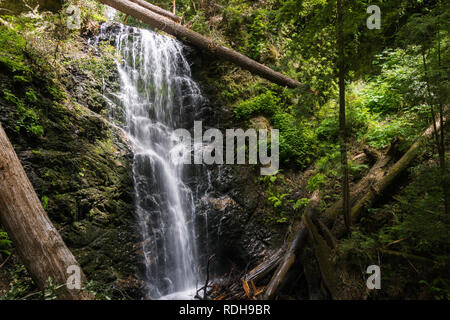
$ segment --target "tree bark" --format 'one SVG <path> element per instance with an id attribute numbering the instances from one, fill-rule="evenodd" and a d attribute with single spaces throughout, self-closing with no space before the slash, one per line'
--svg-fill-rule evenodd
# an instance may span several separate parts
<path id="1" fill-rule="evenodd" d="M 311 218 L 307 215 L 303 215 L 302 219 L 309 233 L 309 237 L 311 241 L 314 248 L 314 252 L 317 259 L 322 279 L 331 296 L 334 301 L 338 296 L 338 285 L 339 281 L 338 277 L 336 273 L 336 269 L 331 260 L 331 248 L 327 244 L 325 240 L 319 233 L 314 223 Z"/>
<path id="2" fill-rule="evenodd" d="M 351 219 L 354 221 L 358 220 L 362 211 L 367 205 L 372 203 L 377 200 L 384 191 L 410 164 L 418 155 L 420 152 L 421 147 L 424 143 L 432 134 L 434 126 L 438 131 L 442 123 L 439 121 L 431 126 L 430 126 L 414 144 L 410 148 L 387 172 L 384 176 L 371 187 L 364 197 L 358 200 L 351 210 Z"/>
<path id="3" fill-rule="evenodd" d="M 303 220 L 302 221 L 299 230 L 298 230 L 294 239 L 289 246 L 289 247 L 266 289 L 264 296 L 264 300 L 269 300 L 273 299 L 281 287 L 283 282 L 295 261 L 300 251 L 304 245 L 308 234 L 308 230 Z M 311 198 L 305 210 L 304 215 L 308 215 L 313 221 L 315 219 L 318 213 L 319 197 L 317 190 Z"/>
<path id="4" fill-rule="evenodd" d="M 380 155 L 375 163 L 371 168 L 366 176 L 359 181 L 352 189 L 350 196 L 350 207 L 352 207 L 356 201 L 365 195 L 372 185 L 378 181 L 383 177 L 386 172 L 388 167 L 391 162 L 396 149 L 397 149 L 397 143 L 395 140 L 391 145 L 388 151 L 384 155 Z M 331 228 L 337 217 L 342 214 L 343 203 L 342 198 L 337 201 L 327 209 L 325 211 L 320 217 L 323 222 L 327 226 Z M 373 156 L 371 153 L 370 155 L 372 158 Z"/>
<path id="5" fill-rule="evenodd" d="M 277 267 L 282 259 L 285 250 L 284 246 L 281 248 L 268 258 L 259 264 L 245 275 L 242 279 L 248 282 L 252 281 L 256 283 L 267 275 Z"/>
<path id="6" fill-rule="evenodd" d="M 364 195 L 359 197 L 352 208 L 350 213 L 352 221 L 354 222 L 358 221 L 361 214 L 365 208 L 374 203 L 405 169 L 408 168 L 412 161 L 420 154 L 421 148 L 424 144 L 433 134 L 435 127 L 438 131 L 442 123 L 438 120 L 437 123 L 431 125 L 396 163 L 389 168 L 383 170 L 380 166 L 375 174 Z M 334 232 L 337 238 L 341 237 L 346 231 L 338 227 Z M 331 216 L 336 216 L 336 213 L 328 212 Z"/>
<path id="7" fill-rule="evenodd" d="M 238 52 L 215 43 L 210 39 L 199 34 L 181 25 L 176 23 L 165 17 L 157 14 L 135 3 L 125 0 L 99 0 L 101 2 L 138 19 L 151 26 L 161 30 L 176 37 L 181 41 L 189 43 L 198 48 L 210 54 L 231 62 L 251 72 L 279 85 L 294 88 L 302 85 L 297 81 L 271 69 L 266 66 L 251 59 Z"/>
<path id="8" fill-rule="evenodd" d="M 345 97 L 345 58 L 343 26 L 342 0 L 337 0 L 337 33 L 339 53 L 338 61 L 339 77 L 339 113 L 340 135 L 340 152 L 342 176 L 342 188 L 343 210 L 345 225 L 349 231 L 351 225 L 350 212 L 350 205 L 349 176 L 347 154 L 347 139 L 346 120 Z"/>
<path id="9" fill-rule="evenodd" d="M 179 24 L 182 20 L 182 18 L 176 15 L 175 12 L 175 0 L 173 3 L 173 13 L 170 12 L 152 4 L 144 0 L 128 0 L 147 9 L 155 13 L 165 17 Z"/>
<path id="10" fill-rule="evenodd" d="M 73 255 L 66 246 L 58 232 L 52 224 L 42 206 L 4 130 L 0 124 L 0 221 L 15 245 L 22 261 L 36 284 L 40 288 L 45 288 L 50 277 L 55 285 L 62 285 L 59 298 L 79 300 L 90 299 L 89 295 L 79 290 L 69 290 L 66 285 L 68 278 L 72 275 L 66 272 L 69 266 L 79 266 Z M 80 268 L 81 283 L 85 282 L 86 278 Z"/>

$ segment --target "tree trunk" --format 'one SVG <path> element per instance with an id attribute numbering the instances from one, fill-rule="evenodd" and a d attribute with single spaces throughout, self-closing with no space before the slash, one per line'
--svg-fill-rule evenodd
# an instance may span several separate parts
<path id="1" fill-rule="evenodd" d="M 242 279 L 248 282 L 252 281 L 256 283 L 267 275 L 277 267 L 282 259 L 285 250 L 284 246 L 281 248 L 268 258 L 259 264 L 245 275 Z"/>
<path id="2" fill-rule="evenodd" d="M 358 220 L 363 208 L 377 200 L 384 191 L 410 164 L 418 155 L 423 144 L 432 134 L 434 126 L 438 131 L 442 123 L 439 120 L 436 124 L 429 127 L 422 135 L 410 148 L 402 157 L 402 158 L 393 165 L 382 178 L 369 189 L 365 196 L 358 200 L 351 210 L 351 217 L 353 221 Z"/>
<path id="3" fill-rule="evenodd" d="M 327 244 L 325 240 L 319 233 L 314 223 L 311 218 L 307 215 L 303 215 L 302 219 L 309 233 L 309 237 L 311 241 L 314 248 L 314 252 L 317 259 L 321 275 L 321 277 L 333 300 L 337 298 L 338 296 L 339 279 L 336 273 L 336 268 L 333 264 L 331 260 L 331 248 Z"/>
<path id="4" fill-rule="evenodd" d="M 350 213 L 352 221 L 355 222 L 359 220 L 360 215 L 366 207 L 374 203 L 400 174 L 407 168 L 408 168 L 412 161 L 420 154 L 421 148 L 427 140 L 427 139 L 431 137 L 435 127 L 438 131 L 442 123 L 439 120 L 436 124 L 432 124 L 422 135 L 398 161 L 388 169 L 384 169 L 384 172 L 379 170 L 375 178 L 366 190 L 365 194 L 357 200 Z M 346 232 L 340 228 L 336 228 L 338 229 L 334 232 L 338 238 Z"/>
<path id="5" fill-rule="evenodd" d="M 152 27 L 156 28 L 175 36 L 181 41 L 189 43 L 210 54 L 231 62 L 251 72 L 279 85 L 293 88 L 301 85 L 299 82 L 271 69 L 266 66 L 255 61 L 245 56 L 240 53 L 215 43 L 210 39 L 199 34 L 187 28 L 151 11 L 132 2 L 124 0 L 99 0 L 101 2 L 138 19 L 146 23 Z"/>
<path id="6" fill-rule="evenodd" d="M 280 264 L 267 287 L 264 296 L 264 300 L 269 300 L 273 299 L 281 287 L 283 282 L 295 261 L 300 251 L 304 245 L 308 234 L 308 231 L 304 222 L 302 220 L 299 230 L 298 230 L 294 239 L 289 246 L 287 251 L 282 259 Z M 304 215 L 308 215 L 313 221 L 315 219 L 318 213 L 319 198 L 317 190 L 311 198 L 305 210 Z"/>
<path id="7" fill-rule="evenodd" d="M 397 147 L 397 143 L 395 140 L 391 145 L 388 151 L 384 155 L 380 155 L 377 159 L 376 163 L 372 166 L 367 175 L 359 181 L 356 185 L 352 187 L 352 192 L 350 196 L 350 207 L 352 207 L 356 201 L 365 195 L 372 185 L 381 179 L 385 174 L 389 165 L 392 160 L 394 154 Z M 338 216 L 342 214 L 343 204 L 342 198 L 337 201 L 331 206 L 321 215 L 321 219 L 327 227 L 332 227 Z M 370 156 L 374 156 L 371 153 Z"/>
<path id="8" fill-rule="evenodd" d="M 338 59 L 339 79 L 339 113 L 340 135 L 340 152 L 342 176 L 342 188 L 343 210 L 345 225 L 349 231 L 351 225 L 350 212 L 350 203 L 349 178 L 347 154 L 347 139 L 346 120 L 345 97 L 345 59 L 343 25 L 342 0 L 337 0 L 337 33 L 339 53 Z"/>
<path id="9" fill-rule="evenodd" d="M 68 266 L 79 266 L 73 255 L 66 246 L 58 232 L 52 224 L 42 206 L 4 130 L 0 124 L 0 221 L 13 241 L 21 259 L 34 281 L 39 288 L 45 288 L 50 277 L 55 285 L 62 285 L 60 299 L 90 299 L 89 295 L 79 290 L 70 290 L 65 286 L 70 275 L 67 271 Z M 85 277 L 80 268 L 81 283 L 85 282 Z"/>
<path id="10" fill-rule="evenodd" d="M 170 12 L 152 4 L 144 0 L 128 0 L 138 5 L 142 6 L 142 7 L 162 16 L 163 16 L 179 24 L 182 20 L 182 18 L 176 15 L 175 14 L 175 0 L 173 3 L 173 13 Z"/>

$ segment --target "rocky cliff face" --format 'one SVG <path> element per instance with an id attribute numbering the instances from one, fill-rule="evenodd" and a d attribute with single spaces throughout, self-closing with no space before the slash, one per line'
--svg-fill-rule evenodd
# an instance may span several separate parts
<path id="1" fill-rule="evenodd" d="M 203 240 L 210 255 L 215 254 L 212 266 L 213 273 L 222 274 L 232 271 L 240 273 L 245 271 L 254 266 L 266 256 L 279 247 L 283 241 L 281 235 L 285 233 L 269 225 L 265 219 L 265 213 L 271 209 L 267 203 L 267 198 L 259 180 L 261 178 L 259 168 L 254 166 L 246 165 L 223 165 L 212 168 L 212 181 L 213 191 L 208 197 L 204 198 L 199 206 L 199 213 L 207 216 L 208 234 Z M 200 84 L 203 94 L 207 97 L 208 104 L 198 118 L 209 126 L 220 129 L 224 134 L 226 129 L 238 128 L 247 129 L 236 123 L 233 114 L 233 105 L 229 105 L 221 96 L 220 89 L 224 87 L 222 68 L 222 62 L 203 54 L 192 47 L 185 46 L 185 53 L 191 62 L 191 66 L 194 79 Z M 207 258 L 203 257 L 205 266 Z"/>
<path id="2" fill-rule="evenodd" d="M 7 31 L 8 36 L 1 39 L 2 55 L 0 73 L 0 120 L 12 143 L 46 211 L 81 265 L 88 279 L 94 281 L 94 290 L 118 298 L 139 298 L 141 285 L 137 270 L 139 262 L 139 238 L 135 229 L 135 222 L 133 213 L 132 160 L 130 149 L 119 129 L 107 122 L 107 104 L 102 95 L 103 88 L 116 85 L 115 67 L 111 57 L 91 50 L 85 39 L 78 39 L 78 45 L 83 49 L 61 59 L 65 67 L 59 71 L 58 78 L 49 70 L 50 66 L 45 62 L 37 61 L 19 35 Z M 25 55 L 17 56 L 13 50 L 23 50 Z"/>
<path id="3" fill-rule="evenodd" d="M 106 43 L 93 46 L 87 42 L 93 35 L 85 34 L 83 38 L 78 38 L 70 53 L 54 51 L 54 62 L 47 55 L 47 61 L 27 46 L 27 40 L 6 29 L 0 42 L 3 56 L 0 60 L 0 120 L 12 143 L 47 213 L 76 257 L 97 292 L 116 298 L 141 299 L 144 285 L 139 274 L 143 271 L 141 245 L 133 211 L 132 158 L 130 149 L 121 131 L 108 121 L 110 113 L 121 110 L 110 110 L 105 92 L 117 92 L 118 82 L 114 60 L 114 49 Z M 234 268 L 240 272 L 255 264 L 280 242 L 276 232 L 267 227 L 261 214 L 265 209 L 265 198 L 258 186 L 259 169 L 248 166 L 223 166 L 212 168 L 212 184 L 214 191 L 198 203 L 198 216 L 205 216 L 207 234 L 199 234 L 204 250 L 202 258 L 205 262 L 212 253 L 216 255 L 213 268 L 216 274 L 227 273 Z M 234 127 L 230 106 L 223 104 L 215 89 L 218 79 L 202 72 L 209 60 L 190 47 L 185 47 L 185 53 L 193 64 L 194 78 L 199 81 L 208 101 L 196 117 L 208 126 L 224 129 Z M 115 33 L 114 24 L 109 32 Z M 18 268 L 11 264 L 8 269 Z"/>

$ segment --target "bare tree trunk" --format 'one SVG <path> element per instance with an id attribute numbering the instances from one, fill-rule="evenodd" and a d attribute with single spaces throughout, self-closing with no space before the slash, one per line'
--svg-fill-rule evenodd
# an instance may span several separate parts
<path id="1" fill-rule="evenodd" d="M 175 36 L 181 41 L 189 43 L 210 54 L 231 62 L 251 72 L 279 85 L 295 88 L 301 85 L 299 82 L 271 69 L 266 66 L 255 61 L 233 50 L 217 44 L 210 39 L 199 34 L 187 28 L 149 10 L 132 2 L 124 0 L 99 0 L 104 4 L 111 6 L 124 13 L 134 17 L 153 27 L 161 30 Z"/>
<path id="2" fill-rule="evenodd" d="M 139 5 L 146 9 L 147 9 L 155 13 L 165 17 L 179 24 L 182 20 L 182 18 L 176 15 L 175 12 L 175 0 L 173 2 L 173 13 L 154 5 L 144 0 L 128 0 Z"/>
<path id="3" fill-rule="evenodd" d="M 65 286 L 70 275 L 67 271 L 69 266 L 79 266 L 73 255 L 66 246 L 58 232 L 52 224 L 42 206 L 4 130 L 0 124 L 0 222 L 6 230 L 16 246 L 19 256 L 36 284 L 40 288 L 45 288 L 50 277 L 54 284 L 62 285 L 60 299 L 90 299 L 89 295 L 79 290 L 70 290 Z M 85 277 L 80 268 L 81 283 L 85 282 Z"/>
<path id="4" fill-rule="evenodd" d="M 438 131 L 442 123 L 440 121 L 429 127 L 415 143 L 410 148 L 387 172 L 380 180 L 373 184 L 364 197 L 360 198 L 353 207 L 351 211 L 351 219 L 354 221 L 358 220 L 362 211 L 367 205 L 371 204 L 379 198 L 386 188 L 390 186 L 391 184 L 410 164 L 419 154 L 424 143 L 432 134 L 434 126 Z"/>
<path id="5" fill-rule="evenodd" d="M 371 187 L 374 184 L 381 179 L 385 174 L 393 158 L 393 154 L 394 154 L 397 147 L 397 143 L 393 142 L 390 147 L 386 154 L 378 156 L 376 163 L 372 166 L 367 175 L 358 182 L 352 189 L 350 197 L 350 206 L 353 206 L 357 200 L 363 197 Z M 327 227 L 332 227 L 338 216 L 342 214 L 343 202 L 342 198 L 332 205 L 321 215 L 321 219 Z"/>
<path id="6" fill-rule="evenodd" d="M 264 296 L 264 300 L 270 300 L 274 298 L 281 287 L 284 280 L 288 274 L 291 268 L 305 243 L 308 234 L 308 230 L 305 224 L 302 220 L 299 230 L 298 230 L 294 239 L 289 246 L 288 250 L 286 252 L 266 289 Z M 318 192 L 316 191 L 311 198 L 305 210 L 304 215 L 308 215 L 313 221 L 315 219 L 318 212 L 319 198 Z"/>
<path id="7" fill-rule="evenodd" d="M 285 250 L 285 246 L 284 246 L 278 250 L 272 255 L 259 264 L 245 275 L 242 279 L 248 282 L 252 281 L 256 283 L 267 275 L 271 272 L 278 266 L 284 255 Z"/>
<path id="8" fill-rule="evenodd" d="M 338 45 L 339 51 L 338 55 L 339 75 L 339 113 L 340 135 L 340 152 L 342 176 L 342 188 L 343 210 L 345 225 L 349 231 L 351 225 L 350 212 L 350 201 L 348 164 L 347 153 L 347 139 L 346 120 L 345 97 L 345 55 L 344 46 L 343 23 L 342 0 L 337 0 L 337 20 L 338 24 L 337 31 Z"/>
<path id="9" fill-rule="evenodd" d="M 439 114 L 441 125 L 440 135 L 441 137 L 440 143 L 441 147 L 440 161 L 441 167 L 441 174 L 443 193 L 445 214 L 447 215 L 449 213 L 450 207 L 449 185 L 448 184 L 449 179 L 448 175 L 446 159 L 445 152 L 446 154 L 445 134 L 444 127 L 445 129 L 444 117 L 444 113 L 443 100 L 442 96 L 444 90 L 438 90 L 438 96 L 439 104 L 438 102 L 439 110 Z M 438 69 L 441 73 L 441 46 L 440 27 L 440 23 L 438 18 L 438 28 L 437 32 L 438 46 Z M 437 85 L 440 86 L 440 81 Z M 440 8 L 442 3 L 440 1 Z M 440 75 L 438 79 L 441 79 Z"/>
<path id="10" fill-rule="evenodd" d="M 438 131 L 436 124 L 436 115 L 434 110 L 434 106 L 433 95 L 431 89 L 430 78 L 428 74 L 426 60 L 425 49 L 422 49 L 422 59 L 426 82 L 427 86 L 428 98 L 430 106 L 430 110 L 431 116 L 433 122 L 434 130 L 434 135 L 438 152 L 439 162 L 441 173 L 441 184 L 443 195 L 444 206 L 445 214 L 448 214 L 449 208 L 448 191 L 446 179 L 447 174 L 445 152 L 445 147 L 444 126 L 441 125 L 441 129 Z M 441 103 L 438 103 L 439 107 L 439 121 L 443 124 L 443 113 L 444 111 Z M 440 66 L 440 51 L 438 51 L 439 56 L 438 58 Z M 440 47 L 437 49 L 440 50 Z"/>

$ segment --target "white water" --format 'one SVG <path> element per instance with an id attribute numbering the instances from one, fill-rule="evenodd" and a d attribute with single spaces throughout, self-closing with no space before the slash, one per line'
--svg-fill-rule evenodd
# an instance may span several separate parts
<path id="1" fill-rule="evenodd" d="M 173 131 L 184 126 L 189 121 L 187 115 L 197 108 L 202 98 L 200 90 L 191 77 L 190 67 L 183 55 L 181 44 L 172 38 L 149 31 L 123 26 L 116 35 L 115 44 L 123 59 L 117 62 L 120 78 L 120 90 L 118 97 L 125 113 L 124 129 L 133 143 L 134 163 L 133 168 L 135 195 L 135 207 L 142 240 L 143 257 L 145 261 L 145 276 L 148 283 L 148 298 L 185 299 L 193 298 L 197 279 L 197 251 L 195 229 L 195 213 L 194 194 L 183 180 L 187 173 L 187 169 L 181 162 L 184 148 L 174 136 Z"/>

